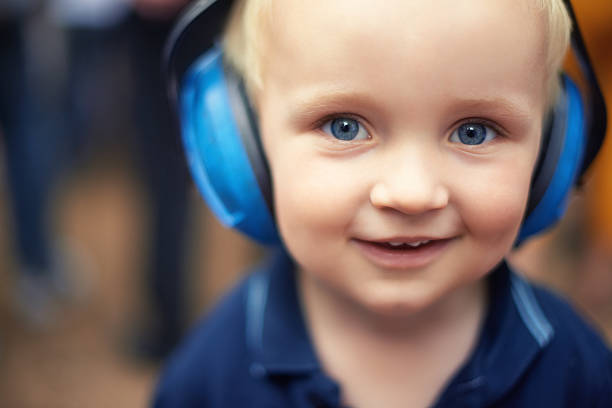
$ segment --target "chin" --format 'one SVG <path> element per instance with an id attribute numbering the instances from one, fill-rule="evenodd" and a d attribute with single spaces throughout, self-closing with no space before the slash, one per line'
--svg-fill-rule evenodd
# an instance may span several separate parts
<path id="1" fill-rule="evenodd" d="M 413 294 L 406 294 L 390 293 L 388 294 L 378 294 L 378 296 L 373 296 L 361 303 L 371 313 L 382 318 L 388 319 L 407 318 L 418 315 L 421 312 L 426 311 L 436 300 L 429 296 L 423 296 L 423 292 L 416 296 Z"/>

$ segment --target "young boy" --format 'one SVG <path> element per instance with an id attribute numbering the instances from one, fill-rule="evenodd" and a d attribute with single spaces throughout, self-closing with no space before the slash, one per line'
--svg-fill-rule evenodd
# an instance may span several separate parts
<path id="1" fill-rule="evenodd" d="M 561 301 L 542 289 L 534 288 L 509 269 L 504 261 L 522 224 L 546 114 L 558 90 L 557 74 L 568 43 L 570 24 L 561 0 L 384 1 L 346 0 L 249 0 L 237 6 L 226 39 L 226 54 L 245 79 L 258 119 L 262 142 L 272 176 L 276 224 L 289 255 L 282 254 L 246 279 L 224 300 L 172 359 L 161 381 L 155 400 L 156 407 L 350 407 L 612 406 L 612 356 L 600 339 Z"/>

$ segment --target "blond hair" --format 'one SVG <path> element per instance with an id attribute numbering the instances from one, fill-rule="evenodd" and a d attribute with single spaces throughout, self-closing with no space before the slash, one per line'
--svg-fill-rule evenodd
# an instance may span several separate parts
<path id="1" fill-rule="evenodd" d="M 236 0 L 224 36 L 224 49 L 227 60 L 245 80 L 249 93 L 263 88 L 261 57 L 262 57 L 262 44 L 261 40 L 263 29 L 267 23 L 266 19 L 272 0 Z M 571 31 L 571 20 L 563 0 L 534 0 L 537 11 L 546 13 L 547 32 L 547 44 L 546 75 L 548 79 L 547 88 L 549 104 L 553 103 L 558 94 L 560 85 L 559 76 L 567 50 L 569 46 Z"/>
<path id="2" fill-rule="evenodd" d="M 269 15 L 268 11 L 272 0 L 236 0 L 225 30 L 223 44 L 225 55 L 228 61 L 244 79 L 249 91 L 258 90 L 263 88 L 261 60 L 262 53 L 262 35 L 265 24 L 265 17 Z"/>

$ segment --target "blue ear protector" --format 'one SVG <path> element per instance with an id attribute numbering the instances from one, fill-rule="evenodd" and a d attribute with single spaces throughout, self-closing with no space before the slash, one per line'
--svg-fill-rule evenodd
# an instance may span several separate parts
<path id="1" fill-rule="evenodd" d="M 270 244 L 280 243 L 274 220 L 271 179 L 259 137 L 257 124 L 240 78 L 223 63 L 222 51 L 215 42 L 222 30 L 233 0 L 202 0 L 195 2 L 179 20 L 168 41 L 165 53 L 165 64 L 170 96 L 178 109 L 187 159 L 197 186 L 212 210 L 224 225 L 237 229 L 261 243 Z M 582 38 L 570 0 L 564 1 L 573 21 L 572 48 L 580 63 L 588 88 L 584 99 L 577 86 L 567 75 L 563 75 L 561 93 L 550 115 L 543 136 L 539 159 L 533 176 L 526 216 L 518 236 L 517 244 L 553 225 L 563 216 L 571 189 L 576 185 L 600 149 L 606 129 L 606 110 L 604 100 Z"/>
<path id="2" fill-rule="evenodd" d="M 272 215 L 271 204 L 268 172 L 253 122 L 253 117 L 241 83 L 231 71 L 223 65 L 221 48 L 215 46 L 196 61 L 187 74 L 179 100 L 183 139 L 188 162 L 196 183 L 211 209 L 224 225 L 235 228 L 262 243 L 274 243 L 279 240 Z"/>

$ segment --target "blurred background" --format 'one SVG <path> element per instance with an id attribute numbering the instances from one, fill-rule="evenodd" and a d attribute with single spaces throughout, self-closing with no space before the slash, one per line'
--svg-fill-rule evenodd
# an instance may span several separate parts
<path id="1" fill-rule="evenodd" d="M 189 179 L 178 136 L 165 96 L 160 67 L 163 44 L 174 19 L 190 0 L 0 0 L 0 407 L 146 407 L 163 361 L 182 336 L 263 251 L 234 232 L 222 228 L 206 208 Z M 572 199 L 567 217 L 556 229 L 523 245 L 512 257 L 514 264 L 530 277 L 565 294 L 612 344 L 612 139 L 610 135 L 581 192 Z M 573 0 L 607 100 L 612 102 L 612 3 L 608 0 Z"/>

